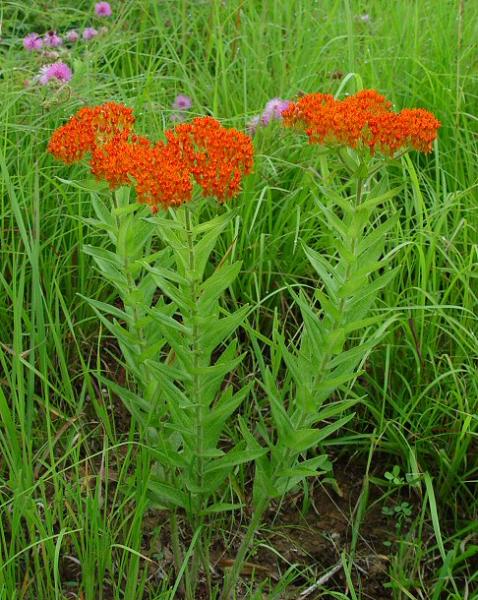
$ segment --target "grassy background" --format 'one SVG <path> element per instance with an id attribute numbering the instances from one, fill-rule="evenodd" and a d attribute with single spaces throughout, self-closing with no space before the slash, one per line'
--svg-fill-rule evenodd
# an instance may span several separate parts
<path id="1" fill-rule="evenodd" d="M 196 114 L 211 114 L 240 129 L 273 96 L 293 98 L 301 91 L 352 92 L 360 82 L 389 96 L 397 108 L 419 106 L 434 111 L 443 124 L 435 154 L 403 162 L 389 177 L 406 185 L 389 210 L 401 210 L 394 241 L 403 245 L 399 255 L 400 272 L 393 287 L 384 291 L 380 309 L 400 312 L 396 327 L 370 361 L 359 391 L 368 393 L 362 407 L 333 449 L 336 456 L 352 456 L 364 480 L 360 504 L 349 516 L 354 539 L 360 538 L 362 518 L 370 504 L 366 492 L 379 472 L 398 464 L 402 473 L 429 473 L 414 485 L 383 486 L 385 496 L 413 502 L 412 516 L 389 554 L 391 588 L 384 598 L 477 598 L 477 459 L 478 395 L 476 319 L 478 224 L 476 159 L 477 153 L 478 75 L 476 7 L 473 0 L 329 0 L 325 1 L 217 0 L 112 0 L 115 16 L 106 35 L 74 50 L 69 60 L 75 71 L 71 95 L 22 85 L 39 69 L 35 57 L 23 52 L 20 39 L 30 31 L 63 30 L 95 24 L 90 1 L 21 2 L 4 0 L 0 7 L 2 23 L 0 99 L 0 599 L 126 598 L 174 598 L 174 583 L 158 566 L 166 559 L 160 522 L 149 513 L 142 485 L 148 469 L 147 453 L 140 445 L 135 423 L 97 387 L 95 375 L 99 370 L 124 379 L 114 346 L 78 294 L 104 299 L 111 296 L 80 249 L 90 233 L 80 218 L 90 213 L 88 194 L 60 182 L 58 178 L 85 179 L 84 167 L 64 168 L 45 153 L 49 134 L 84 102 L 122 101 L 135 108 L 140 128 L 157 138 L 170 122 L 171 104 L 178 92 L 192 96 Z M 292 329 L 298 326 L 284 284 L 313 285 L 317 284 L 301 249 L 301 240 L 318 249 L 332 244 L 314 201 L 319 192 L 311 169 L 315 166 L 314 150 L 297 139 L 294 145 L 274 125 L 256 135 L 256 167 L 235 207 L 238 216 L 222 241 L 222 253 L 234 242 L 234 252 L 243 259 L 243 271 L 232 291 L 235 302 L 257 304 L 251 326 L 267 335 L 274 312 Z M 359 587 L 347 597 L 363 597 Z M 254 354 L 247 336 L 243 344 Z"/>

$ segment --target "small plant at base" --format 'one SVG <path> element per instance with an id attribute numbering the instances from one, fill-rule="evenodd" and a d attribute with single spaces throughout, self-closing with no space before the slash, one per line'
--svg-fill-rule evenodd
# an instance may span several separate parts
<path id="1" fill-rule="evenodd" d="M 382 506 L 382 514 L 393 519 L 395 521 L 396 535 L 401 536 L 404 532 L 405 526 L 410 523 L 413 512 L 412 505 L 408 502 L 404 501 L 391 507 L 387 506 Z M 385 546 L 392 546 L 392 541 L 387 539 L 384 543 Z"/>
<path id="2" fill-rule="evenodd" d="M 384 478 L 388 481 L 395 486 L 400 486 L 404 485 L 405 481 L 403 477 L 400 476 L 400 468 L 398 465 L 394 465 L 394 466 L 391 472 L 387 471 L 384 474 Z"/>
<path id="3" fill-rule="evenodd" d="M 382 514 L 389 516 L 393 516 L 397 517 L 396 527 L 399 528 L 401 521 L 408 518 L 412 515 L 412 508 L 409 502 L 402 502 L 396 505 L 391 508 L 386 506 L 382 508 Z"/>

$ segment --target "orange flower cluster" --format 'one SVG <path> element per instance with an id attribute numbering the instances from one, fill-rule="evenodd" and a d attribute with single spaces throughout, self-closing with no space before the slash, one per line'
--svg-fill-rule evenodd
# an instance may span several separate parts
<path id="1" fill-rule="evenodd" d="M 155 213 L 159 207 L 175 206 L 192 199 L 193 178 L 203 190 L 203 195 L 217 197 L 220 201 L 238 194 L 243 176 L 251 172 L 253 163 L 253 141 L 246 135 L 234 129 L 227 129 L 211 117 L 197 118 L 190 124 L 179 125 L 175 130 L 165 131 L 167 142 L 150 143 L 149 139 L 133 134 L 134 117 L 131 110 L 120 104 L 107 103 L 100 106 L 82 109 L 65 125 L 54 132 L 48 146 L 50 152 L 57 158 L 68 164 L 79 161 L 89 152 L 91 171 L 96 178 L 107 181 L 111 189 L 134 182 L 138 202 L 149 204 Z"/>
<path id="2" fill-rule="evenodd" d="M 203 190 L 203 196 L 214 196 L 221 200 L 234 196 L 238 193 L 243 175 L 247 175 L 251 172 L 253 164 L 253 146 L 250 137 L 234 129 L 227 129 L 221 126 L 219 122 L 210 117 L 195 118 L 190 124 L 184 124 L 177 126 L 174 132 L 166 132 L 168 143 L 177 148 L 177 152 L 183 156 L 197 183 Z"/>
<path id="3" fill-rule="evenodd" d="M 108 142 L 114 138 L 128 139 L 135 121 L 132 110 L 123 105 L 111 102 L 95 107 L 86 107 L 81 109 L 63 126 L 59 128 L 53 133 L 48 146 L 49 151 L 57 158 L 68 164 L 81 160 L 87 152 L 92 152 L 99 144 Z"/>
<path id="4" fill-rule="evenodd" d="M 289 127 L 297 126 L 305 130 L 311 143 L 330 145 L 348 146 L 353 148 L 368 147 L 372 153 L 379 151 L 392 156 L 398 149 L 411 148 L 424 152 L 430 152 L 438 130 L 440 123 L 432 113 L 422 109 L 405 109 L 398 113 L 392 111 L 390 102 L 374 90 L 364 90 L 343 100 L 338 100 L 327 94 L 313 94 L 305 95 L 296 102 L 290 105 L 282 115 L 284 124 Z"/>
<path id="5" fill-rule="evenodd" d="M 164 207 L 179 205 L 192 199 L 193 188 L 190 171 L 182 157 L 177 153 L 176 149 L 161 141 L 152 147 L 149 143 L 138 144 L 131 148 L 132 153 L 130 162 L 129 173 L 136 183 L 136 192 L 138 201 L 150 205 L 153 212 L 157 212 L 159 204 Z"/>

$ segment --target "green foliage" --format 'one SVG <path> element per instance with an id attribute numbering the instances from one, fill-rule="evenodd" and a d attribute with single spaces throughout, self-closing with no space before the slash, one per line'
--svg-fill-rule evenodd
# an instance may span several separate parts
<path id="1" fill-rule="evenodd" d="M 240 262 L 220 264 L 211 271 L 207 261 L 218 239 L 231 217 L 226 214 L 194 226 L 190 207 L 166 217 L 141 218 L 136 209 L 128 204 L 127 191 L 117 192 L 117 207 L 109 212 L 97 196 L 92 202 L 98 219 L 88 223 L 109 234 L 115 252 L 99 247 L 85 246 L 84 251 L 92 256 L 102 276 L 116 288 L 124 306 L 124 310 L 90 299 L 91 305 L 104 325 L 117 339 L 128 368 L 135 378 L 139 392 L 121 388 L 114 382 L 105 382 L 112 392 L 120 396 L 141 425 L 156 464 L 149 483 L 154 501 L 165 507 L 183 509 L 192 517 L 232 507 L 217 502 L 210 504 L 236 465 L 253 460 L 264 451 L 257 444 L 240 442 L 226 451 L 222 447 L 225 424 L 248 395 L 250 385 L 235 391 L 231 383 L 223 385 L 224 380 L 236 370 L 243 358 L 232 336 L 247 315 L 248 306 L 228 313 L 221 305 L 220 298 L 239 273 Z M 162 243 L 161 249 L 152 252 L 151 244 L 157 244 L 157 237 Z"/>
<path id="2" fill-rule="evenodd" d="M 158 139 L 169 120 L 176 92 L 192 96 L 194 114 L 212 114 L 240 128 L 274 96 L 293 98 L 299 91 L 350 92 L 357 86 L 374 87 L 392 98 L 396 107 L 421 106 L 435 111 L 443 124 L 438 145 L 432 156 L 413 156 L 389 167 L 385 191 L 398 190 L 393 198 L 383 199 L 368 233 L 394 221 L 383 237 L 389 257 L 384 272 L 397 271 L 369 305 L 374 321 L 329 339 L 330 348 L 344 348 L 329 359 L 329 364 L 350 352 L 345 373 L 356 373 L 340 384 L 318 409 L 323 418 L 308 429 L 319 430 L 354 412 L 356 416 L 324 441 L 322 450 L 302 452 L 301 462 L 332 452 L 361 478 L 363 457 L 370 456 L 370 481 L 387 492 L 409 490 L 416 510 L 401 539 L 386 552 L 390 595 L 461 598 L 476 595 L 476 461 L 472 460 L 477 431 L 476 252 L 476 28 L 472 2 L 398 0 L 383 6 L 383 0 L 306 2 L 164 2 L 136 0 L 116 4 L 108 35 L 89 43 L 85 57 L 75 49 L 73 92 L 23 86 L 38 73 L 38 55 L 24 53 L 20 39 L 30 31 L 81 29 L 92 22 L 92 2 L 51 1 L 45 11 L 42 3 L 6 0 L 1 6 L 0 97 L 0 599 L 113 598 L 170 599 L 179 595 L 198 537 L 187 538 L 178 577 L 172 575 L 163 514 L 148 512 L 143 483 L 150 480 L 154 425 L 145 437 L 142 423 L 165 421 L 165 396 L 150 416 L 151 399 L 136 385 L 141 378 L 124 376 L 124 363 L 113 339 L 119 331 L 139 371 L 153 373 L 147 366 L 163 353 L 181 362 L 158 331 L 156 347 L 142 357 L 126 334 L 133 310 L 118 303 L 117 285 L 100 278 L 93 257 L 79 250 L 89 246 L 111 251 L 113 242 L 97 235 L 87 220 L 94 217 L 90 181 L 74 186 L 84 175 L 83 167 L 62 169 L 44 152 L 49 134 L 84 102 L 91 105 L 109 98 L 126 102 L 140 112 L 145 131 Z M 307 366 L 303 307 L 313 335 L 326 310 L 329 291 L 308 258 L 318 254 L 338 279 L 338 235 L 328 219 L 344 220 L 341 205 L 353 195 L 330 164 L 331 179 L 316 176 L 322 157 L 273 125 L 256 134 L 257 166 L 212 252 L 211 265 L 241 261 L 241 271 L 231 285 L 220 319 L 244 309 L 243 332 L 232 334 L 225 345 L 237 344 L 234 359 L 246 353 L 222 397 L 226 452 L 245 441 L 247 431 L 267 449 L 267 462 L 278 437 L 271 434 L 273 396 L 290 419 L 289 402 L 303 382 L 290 372 L 281 349 Z M 298 584 L 313 585 L 323 576 L 315 560 L 290 566 L 275 547 L 280 574 L 272 586 L 245 577 L 241 584 L 247 598 L 263 593 L 276 600 L 289 593 L 299 595 Z M 209 506 L 247 504 L 251 470 L 247 463 L 233 467 L 227 488 Z M 136 264 L 133 279 L 138 282 L 154 266 L 175 270 L 174 253 L 152 243 L 155 226 L 146 247 L 151 262 Z M 359 511 L 346 515 L 359 546 L 370 532 L 363 520 L 374 513 L 372 494 L 363 494 Z M 217 513 L 214 543 L 237 544 L 238 512 Z M 366 597 L 364 564 L 350 551 L 348 570 L 356 597 Z M 175 303 L 166 297 L 154 317 L 183 337 Z M 404 486 L 391 486 L 382 476 L 400 464 Z M 340 598 L 332 579 L 313 593 Z M 150 227 L 146 209 L 132 219 L 144 233 Z M 238 383 L 251 392 L 232 409 Z M 106 253 L 103 266 L 118 276 L 118 264 Z M 255 560 L 261 561 L 268 541 L 264 530 Z M 308 395 L 314 374 L 309 365 L 302 395 Z M 120 395 L 135 417 L 129 420 L 116 400 Z M 435 491 L 432 503 L 424 482 L 425 471 L 434 475 L 428 486 Z M 168 371 L 168 377 L 183 393 L 187 384 Z M 344 413 L 323 413 L 338 402 Z M 174 293 L 180 282 L 162 278 Z M 380 330 L 391 316 L 396 319 L 380 337 Z M 367 354 L 359 347 L 376 337 Z M 381 268 L 367 274 L 369 280 L 382 275 Z"/>

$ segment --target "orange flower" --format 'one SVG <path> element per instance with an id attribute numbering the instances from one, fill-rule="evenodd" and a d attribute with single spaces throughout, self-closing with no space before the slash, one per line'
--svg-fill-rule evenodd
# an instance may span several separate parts
<path id="1" fill-rule="evenodd" d="M 334 99 L 331 95 L 317 94 L 305 95 L 283 113 L 284 124 L 288 127 L 297 126 L 305 130 L 311 143 L 330 145 L 348 146 L 353 148 L 368 147 L 373 154 L 377 150 L 392 156 L 397 150 L 410 146 L 425 153 L 431 151 L 440 123 L 432 113 L 422 109 L 406 109 L 397 114 L 391 110 L 391 102 L 374 90 L 364 90 L 341 101 Z"/>
<path id="2" fill-rule="evenodd" d="M 186 163 L 178 153 L 176 148 L 159 141 L 154 147 L 145 142 L 130 146 L 129 173 L 136 183 L 137 201 L 151 206 L 153 212 L 157 212 L 159 206 L 166 208 L 170 206 L 177 206 L 192 199 L 192 188 L 191 173 Z"/>
<path id="3" fill-rule="evenodd" d="M 226 129 L 216 120 L 211 117 L 195 118 L 192 123 L 179 125 L 172 131 L 165 131 L 169 146 L 176 149 L 177 153 L 181 155 L 191 171 L 196 181 L 202 189 L 204 196 L 214 196 L 222 201 L 237 194 L 240 190 L 242 177 L 250 173 L 253 165 L 253 146 L 251 138 L 245 134 L 234 129 Z"/>
<path id="4" fill-rule="evenodd" d="M 143 137 L 133 135 L 130 141 L 121 134 L 113 136 L 102 144 L 95 145 L 91 152 L 90 166 L 92 174 L 99 180 L 104 180 L 108 182 L 112 190 L 122 185 L 127 185 L 131 183 L 130 176 L 131 168 L 134 157 L 145 146 L 150 147 L 150 141 Z"/>
<path id="5" fill-rule="evenodd" d="M 132 110 L 121 104 L 110 102 L 99 106 L 82 108 L 70 119 L 68 123 L 58 129 L 53 133 L 47 149 L 57 158 L 68 164 L 81 160 L 86 153 L 94 151 L 95 147 L 100 144 L 107 143 L 114 135 L 118 138 L 127 139 L 131 131 L 135 121 Z"/>
<path id="6" fill-rule="evenodd" d="M 436 138 L 438 130 L 441 124 L 433 114 L 423 109 L 403 109 L 398 115 L 399 120 L 407 133 L 407 137 L 408 143 L 414 147 L 417 151 L 427 152 L 431 152 L 433 142 Z"/>
<path id="7" fill-rule="evenodd" d="M 146 138 L 133 134 L 134 117 L 131 110 L 120 104 L 108 103 L 101 106 L 81 109 L 68 123 L 54 132 L 48 146 L 49 150 L 54 156 L 67 163 L 79 161 L 89 152 L 91 173 L 98 179 L 107 181 L 111 189 L 131 183 L 135 185 L 138 202 L 149 204 L 155 213 L 159 207 L 176 206 L 192 199 L 193 177 L 202 188 L 204 195 L 212 195 L 222 200 L 238 193 L 243 175 L 251 172 L 253 160 L 253 148 L 251 139 L 239 131 L 222 127 L 219 122 L 209 117 L 195 119 L 192 124 L 178 126 L 176 130 L 166 132 L 168 143 L 158 142 L 155 146 Z"/>

